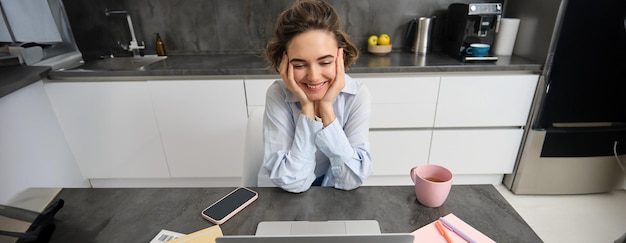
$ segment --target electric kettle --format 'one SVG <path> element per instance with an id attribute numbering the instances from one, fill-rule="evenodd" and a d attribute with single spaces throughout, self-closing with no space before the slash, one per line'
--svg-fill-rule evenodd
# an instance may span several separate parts
<path id="1" fill-rule="evenodd" d="M 408 24 L 406 35 L 406 43 L 409 43 L 411 52 L 423 55 L 431 52 L 432 48 L 432 34 L 436 18 L 435 15 L 431 17 L 421 17 L 411 20 Z"/>

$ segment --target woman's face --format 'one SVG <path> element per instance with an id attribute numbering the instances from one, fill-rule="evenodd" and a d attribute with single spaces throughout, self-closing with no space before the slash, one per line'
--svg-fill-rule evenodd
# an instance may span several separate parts
<path id="1" fill-rule="evenodd" d="M 293 66 L 294 79 L 299 86 L 303 89 L 311 101 L 318 101 L 322 99 L 326 93 L 331 83 L 335 79 L 336 73 L 336 66 L 335 62 L 338 49 L 337 41 L 331 32 L 322 30 L 311 30 L 295 36 L 287 45 L 287 54 L 289 61 Z"/>

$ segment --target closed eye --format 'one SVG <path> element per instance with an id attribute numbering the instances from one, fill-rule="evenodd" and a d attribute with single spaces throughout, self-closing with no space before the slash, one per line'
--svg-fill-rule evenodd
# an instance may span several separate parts
<path id="1" fill-rule="evenodd" d="M 318 58 L 318 62 L 320 66 L 326 66 L 330 65 L 334 63 L 334 57 L 331 55 L 328 55 Z M 295 58 L 290 61 L 294 68 L 295 69 L 302 69 L 307 67 L 308 65 L 308 63 L 302 59 L 295 59 Z"/>
<path id="2" fill-rule="evenodd" d="M 291 63 L 295 69 L 301 69 L 307 66 L 307 63 L 304 61 L 296 60 L 292 60 Z"/>
<path id="3" fill-rule="evenodd" d="M 306 65 L 304 64 L 293 64 L 294 69 L 302 69 L 306 67 Z"/>
<path id="4" fill-rule="evenodd" d="M 335 57 L 331 55 L 325 55 L 325 56 L 318 58 L 319 64 L 323 66 L 333 64 L 335 60 Z"/>

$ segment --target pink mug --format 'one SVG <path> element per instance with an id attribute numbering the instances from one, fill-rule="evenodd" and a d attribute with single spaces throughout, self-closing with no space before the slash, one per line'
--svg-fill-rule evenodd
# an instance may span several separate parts
<path id="1" fill-rule="evenodd" d="M 415 185 L 415 191 L 417 200 L 422 204 L 428 207 L 440 207 L 446 200 L 451 188 L 453 175 L 446 167 L 433 164 L 427 164 L 425 165 L 421 165 L 414 167 L 410 170 L 410 175 Z"/>

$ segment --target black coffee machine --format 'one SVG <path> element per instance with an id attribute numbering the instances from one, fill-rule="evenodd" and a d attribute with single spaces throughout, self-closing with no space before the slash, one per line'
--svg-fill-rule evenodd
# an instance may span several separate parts
<path id="1" fill-rule="evenodd" d="M 502 12 L 502 3 L 452 3 L 448 8 L 444 44 L 445 51 L 454 57 L 466 62 L 477 61 L 497 61 L 498 57 L 492 54 L 495 35 L 498 31 L 500 21 Z M 492 47 L 487 56 L 481 57 L 476 57 L 465 53 L 465 50 L 469 45 L 474 43 L 481 43 L 488 44 Z"/>

